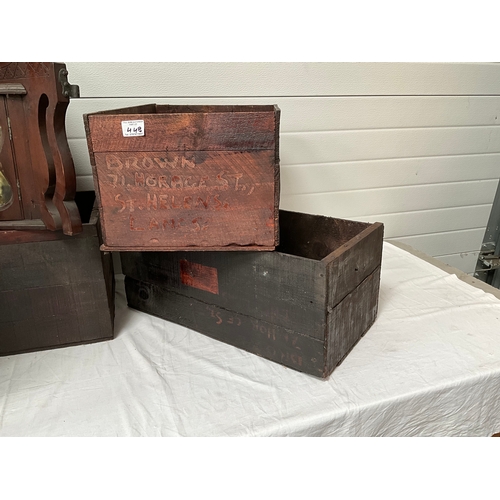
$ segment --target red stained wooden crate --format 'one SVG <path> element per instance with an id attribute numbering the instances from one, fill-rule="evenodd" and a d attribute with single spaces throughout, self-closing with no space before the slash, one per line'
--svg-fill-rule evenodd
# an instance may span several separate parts
<path id="1" fill-rule="evenodd" d="M 273 250 L 279 242 L 278 218 L 279 202 L 279 126 L 280 112 L 277 106 L 177 106 L 153 104 L 83 115 L 103 230 L 103 249 L 125 251 L 214 250 Z M 122 122 L 136 122 L 135 131 L 141 136 L 124 136 Z"/>

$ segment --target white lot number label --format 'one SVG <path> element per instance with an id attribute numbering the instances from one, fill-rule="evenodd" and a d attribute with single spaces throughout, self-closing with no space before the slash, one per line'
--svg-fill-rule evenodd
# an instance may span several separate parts
<path id="1" fill-rule="evenodd" d="M 144 120 L 133 120 L 129 121 L 121 121 L 123 136 L 125 137 L 140 136 L 144 136 Z"/>

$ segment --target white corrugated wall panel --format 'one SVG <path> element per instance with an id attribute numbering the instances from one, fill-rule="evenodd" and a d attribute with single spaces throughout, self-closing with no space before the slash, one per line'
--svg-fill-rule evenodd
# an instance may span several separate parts
<path id="1" fill-rule="evenodd" d="M 282 112 L 280 128 L 282 132 L 349 130 L 364 129 L 473 126 L 496 125 L 500 123 L 500 97 L 480 96 L 412 96 L 368 97 L 283 97 L 278 96 L 254 98 L 247 97 L 231 98 L 129 98 L 73 99 L 68 114 L 66 124 L 69 138 L 76 138 L 85 136 L 81 116 L 89 110 L 97 111 L 150 103 L 173 104 L 278 104 Z"/>
<path id="2" fill-rule="evenodd" d="M 93 184 L 82 120 L 83 113 L 149 103 L 194 104 L 278 104 L 282 112 L 280 131 L 281 181 L 281 207 L 287 209 L 360 220 L 384 222 L 386 239 L 398 239 L 467 272 L 472 272 L 500 175 L 500 64 L 485 63 L 134 63 L 67 63 L 70 82 L 80 85 L 82 98 L 72 100 L 67 117 L 67 132 L 77 171 L 79 190 L 93 189 Z"/>
<path id="3" fill-rule="evenodd" d="M 82 97 L 196 97 L 257 96 L 270 97 L 275 96 L 388 95 L 500 95 L 500 65 L 492 63 L 318 63 L 311 62 L 295 63 L 256 62 L 252 63 L 191 63 L 139 63 L 135 62 L 109 63 L 80 63 L 66 63 L 71 76 L 71 81 L 80 85 Z"/>

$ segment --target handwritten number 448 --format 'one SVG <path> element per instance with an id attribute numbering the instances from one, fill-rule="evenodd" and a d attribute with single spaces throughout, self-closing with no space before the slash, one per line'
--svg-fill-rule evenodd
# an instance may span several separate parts
<path id="1" fill-rule="evenodd" d="M 127 127 L 127 133 L 142 133 L 142 127 L 140 126 L 136 127 Z"/>

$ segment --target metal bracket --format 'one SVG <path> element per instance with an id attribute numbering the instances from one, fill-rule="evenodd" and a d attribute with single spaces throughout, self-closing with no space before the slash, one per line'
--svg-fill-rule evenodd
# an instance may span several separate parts
<path id="1" fill-rule="evenodd" d="M 494 255 L 494 252 L 484 251 L 479 254 L 479 260 L 486 266 L 488 271 L 500 268 L 500 256 L 498 255 Z"/>
<path id="2" fill-rule="evenodd" d="M 62 92 L 63 96 L 71 98 L 79 98 L 80 94 L 79 85 L 73 85 L 69 83 L 67 78 L 68 72 L 67 70 L 63 68 L 59 72 L 58 78 L 60 83 L 62 87 Z"/>

